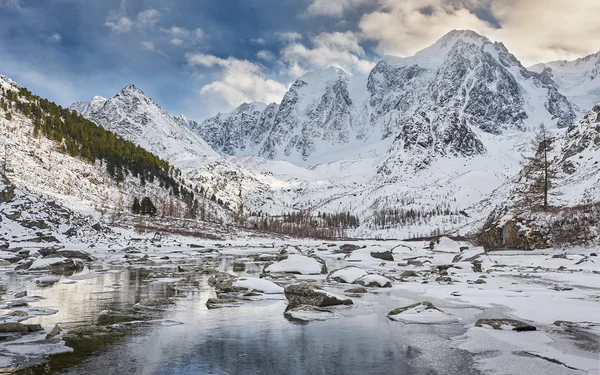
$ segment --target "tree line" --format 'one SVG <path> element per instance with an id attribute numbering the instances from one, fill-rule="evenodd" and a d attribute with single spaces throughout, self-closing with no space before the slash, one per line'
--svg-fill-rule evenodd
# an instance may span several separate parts
<path id="1" fill-rule="evenodd" d="M 250 217 L 246 219 L 246 224 L 252 228 L 275 233 L 296 236 L 318 238 L 343 238 L 347 237 L 347 230 L 358 227 L 359 223 L 358 217 L 348 212 L 330 213 L 318 212 L 316 216 L 309 211 L 294 211 L 275 216 L 260 212 L 254 212 L 250 213 Z"/>

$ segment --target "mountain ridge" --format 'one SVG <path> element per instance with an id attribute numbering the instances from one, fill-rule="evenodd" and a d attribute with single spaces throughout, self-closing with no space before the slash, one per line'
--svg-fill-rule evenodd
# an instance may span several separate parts
<path id="1" fill-rule="evenodd" d="M 386 149 L 375 147 L 380 155 L 388 153 L 384 163 L 397 163 L 408 154 L 410 162 L 409 168 L 420 168 L 434 158 L 452 155 L 471 155 L 486 152 L 473 129 L 478 128 L 485 132 L 499 134 L 505 131 L 525 131 L 543 122 L 564 128 L 570 125 L 576 118 L 575 108 L 559 90 L 552 78 L 526 69 L 503 45 L 469 30 L 454 30 L 413 56 L 402 58 L 385 56 L 373 69 L 367 78 L 350 76 L 338 68 L 330 68 L 308 73 L 322 78 L 305 82 L 302 76 L 291 86 L 278 107 L 269 107 L 271 123 L 259 123 L 256 108 L 249 110 L 242 105 L 232 112 L 237 115 L 219 114 L 191 127 L 218 152 L 226 155 L 242 156 L 255 155 L 277 160 L 285 160 L 304 166 L 336 161 L 334 154 L 350 155 L 364 144 L 380 141 L 392 137 L 397 144 Z M 364 93 L 365 100 L 355 100 L 349 87 L 357 84 Z M 244 128 L 252 137 L 254 147 L 248 147 L 244 132 L 230 132 L 235 128 Z M 447 139 L 453 132 L 468 138 L 466 142 Z M 381 171 L 395 169 L 390 166 L 379 165 Z M 397 150 L 404 150 L 404 155 L 392 155 Z"/>

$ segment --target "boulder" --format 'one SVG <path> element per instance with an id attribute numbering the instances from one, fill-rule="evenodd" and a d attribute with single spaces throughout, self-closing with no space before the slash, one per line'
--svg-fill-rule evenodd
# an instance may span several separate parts
<path id="1" fill-rule="evenodd" d="M 0 323 L 0 333 L 24 333 L 37 332 L 43 330 L 40 324 L 25 324 L 13 322 L 7 323 Z"/>
<path id="2" fill-rule="evenodd" d="M 172 300 L 165 298 L 157 298 L 153 299 L 143 299 L 139 301 L 136 305 L 142 307 L 149 307 L 153 308 L 158 307 L 165 307 L 170 305 L 174 305 L 174 303 Z"/>
<path id="3" fill-rule="evenodd" d="M 349 299 L 342 300 L 324 291 L 319 290 L 317 286 L 306 283 L 300 283 L 291 285 L 285 288 L 284 293 L 289 302 L 290 306 L 308 305 L 312 306 L 323 307 L 338 305 L 351 305 L 354 303 Z"/>
<path id="4" fill-rule="evenodd" d="M 232 298 L 209 298 L 206 303 L 207 308 L 212 309 L 227 307 L 233 307 L 240 303 L 240 300 Z"/>
<path id="5" fill-rule="evenodd" d="M 394 259 L 393 255 L 391 251 L 384 251 L 382 252 L 372 252 L 370 253 L 371 257 L 387 261 L 394 261 Z"/>
<path id="6" fill-rule="evenodd" d="M 229 274 L 225 272 L 220 272 L 210 277 L 208 281 L 209 285 L 214 286 L 217 292 L 222 293 L 232 293 L 245 291 L 248 289 L 241 287 L 235 286 L 234 284 L 236 277 Z"/>
<path id="7" fill-rule="evenodd" d="M 93 261 L 94 259 L 90 254 L 84 251 L 80 250 L 58 250 L 58 254 L 65 258 L 71 258 L 80 259 L 86 261 Z"/>
<path id="8" fill-rule="evenodd" d="M 549 247 L 547 239 L 536 229 L 532 223 L 526 220 L 514 217 L 506 218 L 503 216 L 493 221 L 486 224 L 483 231 L 479 234 L 479 241 L 486 251 L 503 250 L 527 250 L 544 249 Z"/>
<path id="9" fill-rule="evenodd" d="M 425 301 L 392 310 L 387 315 L 390 320 L 399 321 L 406 323 L 429 324 L 442 324 L 455 323 L 459 321 L 459 319 L 435 307 L 431 302 Z"/>
<path id="10" fill-rule="evenodd" d="M 308 305 L 300 305 L 298 306 L 288 306 L 284 313 L 285 318 L 294 322 L 305 324 L 313 320 L 325 320 L 330 318 L 334 316 L 333 312 L 326 309 Z"/>
<path id="11" fill-rule="evenodd" d="M 366 288 L 362 287 L 357 287 L 349 289 L 348 289 L 344 291 L 345 293 L 356 294 L 363 294 L 368 292 L 368 290 Z"/>
<path id="12" fill-rule="evenodd" d="M 382 287 L 386 288 L 388 287 L 392 287 L 391 281 L 387 278 L 381 275 L 369 274 L 357 280 L 355 283 L 361 285 L 369 287 Z"/>
<path id="13" fill-rule="evenodd" d="M 244 262 L 234 262 L 233 265 L 233 271 L 236 272 L 240 272 L 245 271 L 245 269 L 246 267 Z"/>
<path id="14" fill-rule="evenodd" d="M 475 327 L 482 327 L 483 325 L 487 325 L 493 328 L 493 329 L 497 329 L 501 330 L 503 326 L 507 326 L 514 327 L 511 329 L 518 332 L 525 331 L 535 331 L 536 327 L 527 323 L 518 320 L 505 318 L 501 318 L 497 319 L 480 319 L 475 323 Z"/>

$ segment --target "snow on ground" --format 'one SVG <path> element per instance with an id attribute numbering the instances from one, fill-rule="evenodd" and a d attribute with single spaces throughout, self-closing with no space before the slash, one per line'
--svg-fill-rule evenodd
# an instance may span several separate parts
<path id="1" fill-rule="evenodd" d="M 545 373 L 560 374 L 594 373 L 600 369 L 597 363 L 597 343 L 600 336 L 600 288 L 597 283 L 600 264 L 593 248 L 573 248 L 564 250 L 512 251 L 485 254 L 482 249 L 463 242 L 439 241 L 447 251 L 430 250 L 429 243 L 365 240 L 351 243 L 362 248 L 346 253 L 339 251 L 342 242 L 324 244 L 320 241 L 247 236 L 243 234 L 233 235 L 222 241 L 171 236 L 156 240 L 153 233 L 137 233 L 122 229 L 120 240 L 90 248 L 87 244 L 64 243 L 66 249 L 81 249 L 89 252 L 98 259 L 87 266 L 93 269 L 63 280 L 76 284 L 85 282 L 99 273 L 128 268 L 149 270 L 151 276 L 147 282 L 158 288 L 167 283 L 176 290 L 196 290 L 187 277 L 212 270 L 230 271 L 233 261 L 246 263 L 245 271 L 237 272 L 233 284 L 256 291 L 280 294 L 287 285 L 304 280 L 317 283 L 323 291 L 342 299 L 351 298 L 354 305 L 342 308 L 327 308 L 326 312 L 304 309 L 290 312 L 291 316 L 303 321 L 324 320 L 333 317 L 340 319 L 353 316 L 375 314 L 385 318 L 390 311 L 429 300 L 437 309 L 410 308 L 395 317 L 391 324 L 400 326 L 409 323 L 445 325 L 451 323 L 464 329 L 461 335 L 452 338 L 452 345 L 475 354 L 486 352 L 475 364 L 482 370 L 494 368 L 501 374 L 527 373 L 524 369 L 543 368 Z M 486 326 L 475 327 L 475 321 L 481 318 L 508 318 L 522 320 L 537 327 L 537 332 L 493 331 Z M 393 287 L 365 286 L 366 293 L 359 294 L 348 283 L 376 277 L 391 283 Z M 384 261 L 372 257 L 370 252 L 392 251 L 395 261 Z M 287 255 L 287 259 L 271 264 L 263 275 L 259 275 L 274 256 Z M 37 279 L 51 286 L 60 280 L 37 275 Z M 15 309 L 6 304 L 0 307 L 2 316 Z M 246 299 L 225 306 L 256 303 L 254 299 Z M 322 274 L 321 260 L 331 271 L 330 275 Z M 4 265 L 0 272 L 10 272 L 15 265 Z M 30 277 L 28 271 L 19 271 L 19 277 Z M 414 343 L 420 351 L 429 350 L 422 344 Z M 588 347 L 579 345 L 580 340 L 588 340 Z M 255 260 L 268 254 L 264 261 Z M 347 282 L 341 284 L 334 276 Z M 454 251 L 457 246 L 464 251 Z"/>

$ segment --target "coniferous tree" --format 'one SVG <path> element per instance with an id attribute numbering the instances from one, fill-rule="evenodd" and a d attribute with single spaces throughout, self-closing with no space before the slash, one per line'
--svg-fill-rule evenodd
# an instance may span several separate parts
<path id="1" fill-rule="evenodd" d="M 132 213 L 136 214 L 140 214 L 141 210 L 141 207 L 139 199 L 136 197 L 135 197 L 132 205 L 131 208 Z"/>
<path id="2" fill-rule="evenodd" d="M 552 138 L 544 124 L 541 123 L 532 141 L 532 146 L 535 153 L 533 157 L 525 157 L 523 168 L 520 180 L 521 185 L 517 192 L 519 195 L 519 206 L 534 210 L 539 209 L 546 210 L 550 207 L 548 202 L 549 192 L 552 187 L 552 183 L 556 176 L 556 167 L 549 155 L 552 149 L 553 138 Z"/>
<path id="3" fill-rule="evenodd" d="M 144 197 L 141 202 L 140 208 L 140 212 L 142 215 L 155 216 L 157 212 L 157 210 L 155 206 L 152 202 L 149 197 Z"/>

